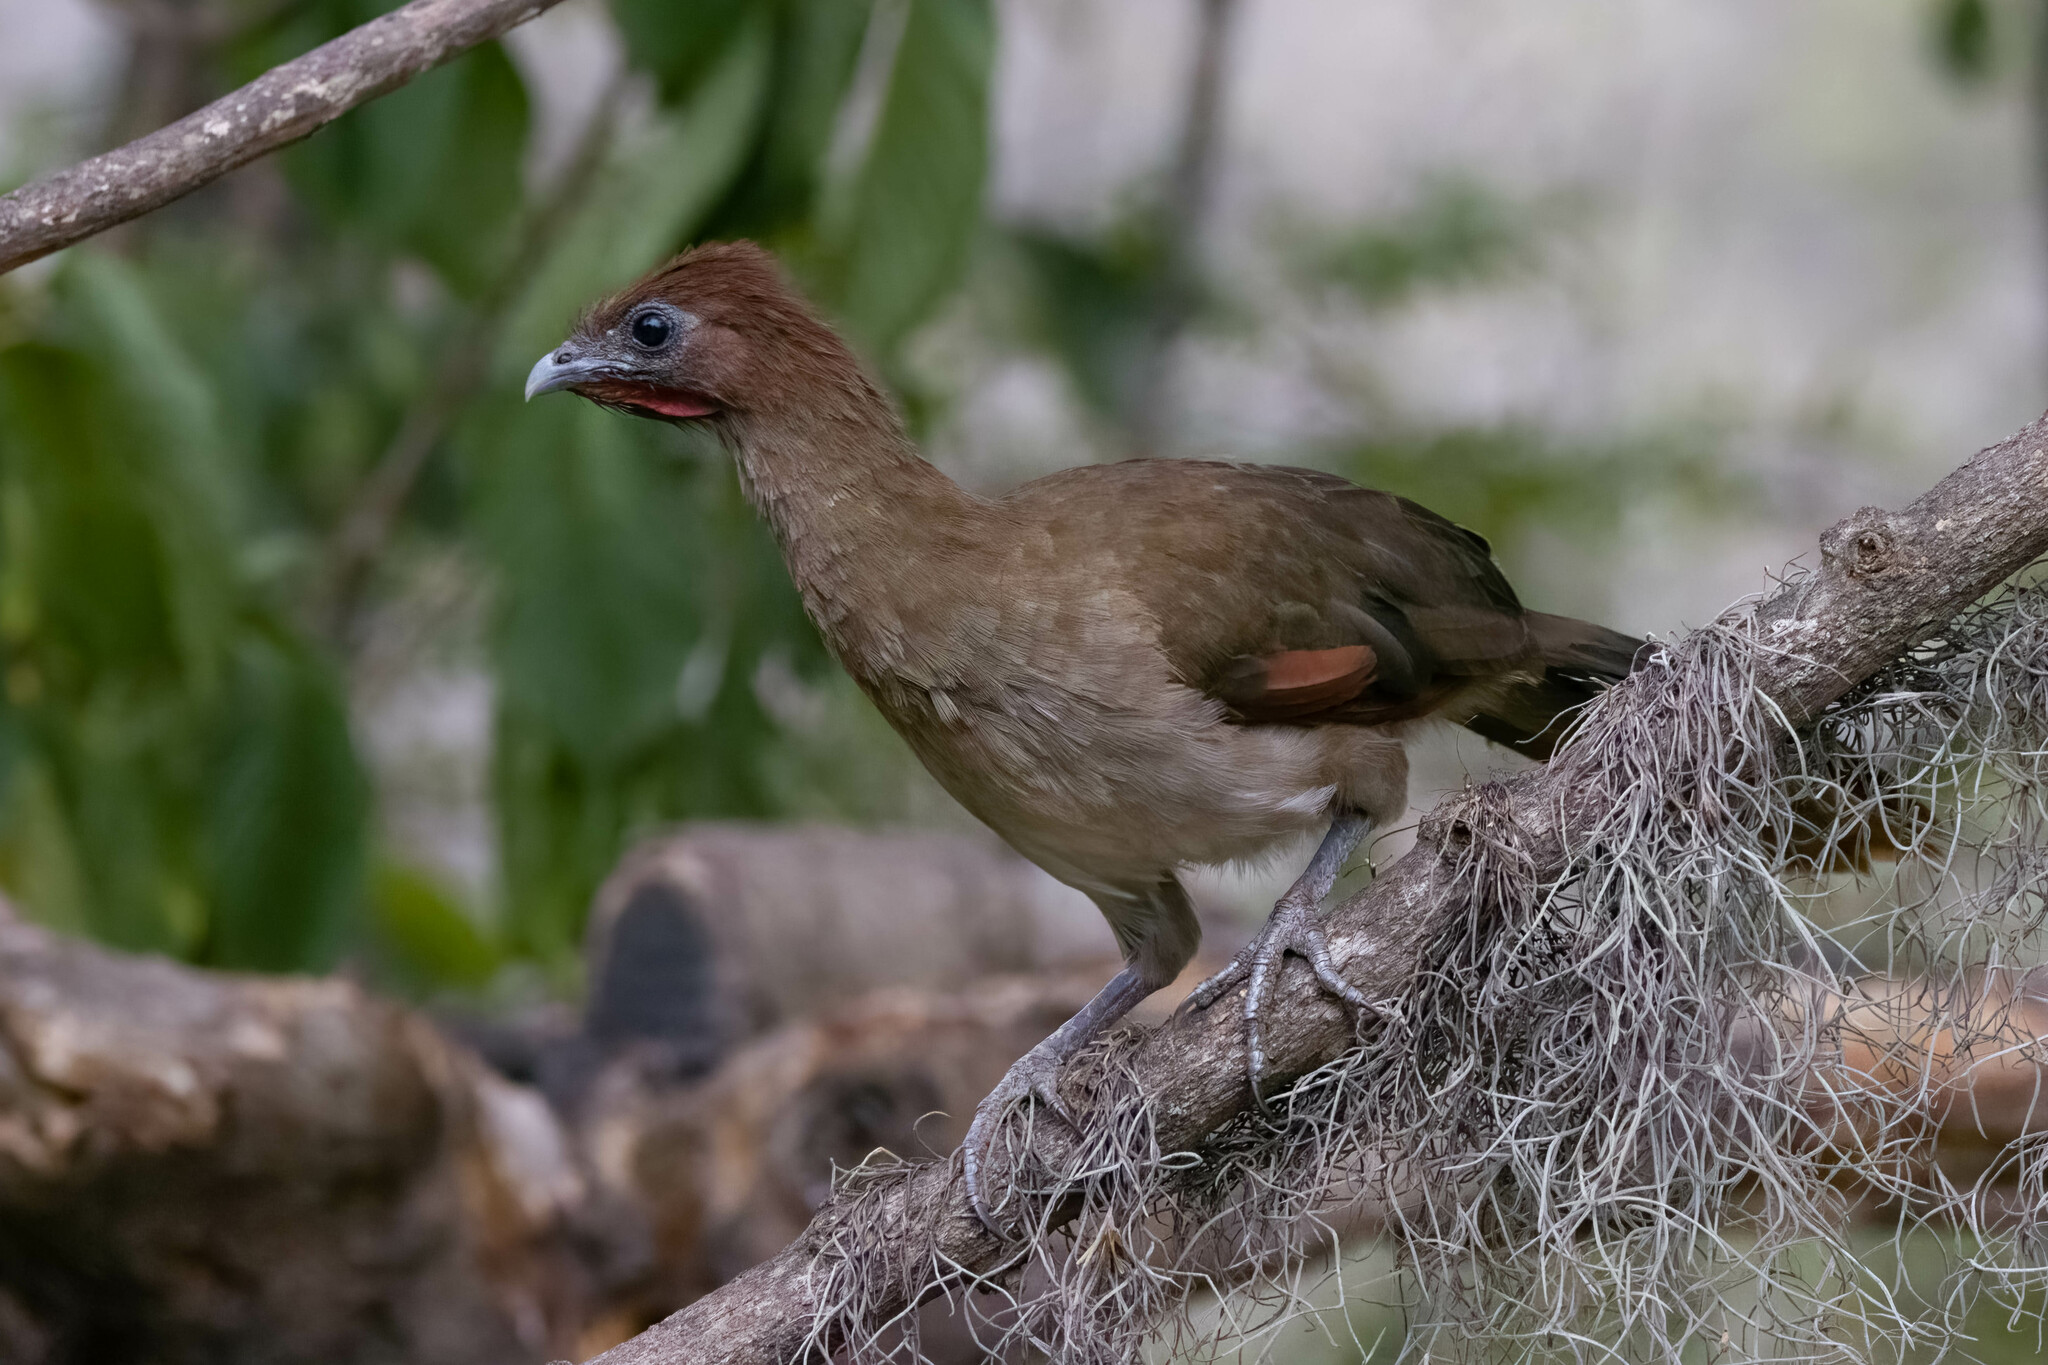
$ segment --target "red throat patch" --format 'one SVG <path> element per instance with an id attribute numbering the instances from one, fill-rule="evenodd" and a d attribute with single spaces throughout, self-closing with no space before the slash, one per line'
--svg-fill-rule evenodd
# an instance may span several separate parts
<path id="1" fill-rule="evenodd" d="M 707 402 L 684 395 L 650 390 L 645 397 L 633 399 L 634 405 L 664 416 L 674 418 L 693 418 L 711 415 L 717 409 Z"/>
<path id="2" fill-rule="evenodd" d="M 701 397 L 677 390 L 663 389 L 648 385 L 614 382 L 598 382 L 590 385 L 584 390 L 590 398 L 602 403 L 631 409 L 642 414 L 678 419 L 696 418 L 712 415 L 717 411 L 716 405 Z"/>

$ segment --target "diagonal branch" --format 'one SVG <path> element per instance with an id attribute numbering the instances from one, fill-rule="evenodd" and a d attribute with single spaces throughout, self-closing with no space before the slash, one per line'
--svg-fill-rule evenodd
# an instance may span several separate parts
<path id="1" fill-rule="evenodd" d="M 1757 684 L 1793 726 L 1805 722 L 2048 550 L 2048 416 L 1981 453 L 1900 513 L 1863 508 L 1822 536 L 1820 569 L 1752 607 L 1766 641 L 1781 647 L 1761 671 Z M 779 1255 L 599 1358 L 601 1365 L 775 1365 L 803 1357 L 818 1308 L 813 1263 L 849 1215 L 837 1198 Z M 1396 998 L 1409 987 L 1426 949 L 1464 905 L 1451 887 L 1442 822 L 1431 821 L 1415 848 L 1334 913 L 1328 926 L 1336 960 L 1347 978 L 1376 998 Z M 1178 1016 L 1145 1040 L 1129 1063 L 1151 1101 L 1160 1151 L 1192 1150 L 1251 1106 L 1240 1018 L 1233 1010 Z M 969 1212 L 954 1163 L 922 1167 L 884 1193 L 888 1217 L 879 1229 L 903 1257 L 934 1256 L 968 1271 L 993 1271 L 1013 1253 Z M 1356 1041 L 1353 1023 L 1295 963 L 1265 1018 L 1269 1078 L 1278 1087 L 1336 1058 Z M 1596 816 L 1560 769 L 1545 769 L 1504 783 L 1504 801 L 1543 877 L 1559 876 L 1569 835 L 1589 827 Z M 1041 1125 L 1036 1137 L 1050 1169 L 1060 1169 L 1075 1140 L 1057 1125 Z M 874 1304 L 881 1317 L 910 1304 Z"/>
<path id="2" fill-rule="evenodd" d="M 145 137 L 0 196 L 0 274 L 163 206 L 261 156 L 307 136 L 354 107 L 396 89 L 429 70 L 547 10 L 560 0 L 414 0 L 266 73 L 236 91 Z"/>

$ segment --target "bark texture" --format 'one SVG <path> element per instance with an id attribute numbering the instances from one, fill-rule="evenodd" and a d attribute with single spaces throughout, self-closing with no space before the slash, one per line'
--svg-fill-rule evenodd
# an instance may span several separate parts
<path id="1" fill-rule="evenodd" d="M 0 196 L 0 274 L 156 209 L 265 154 L 306 137 L 350 109 L 379 96 L 548 9 L 560 0 L 414 0 L 288 62 L 182 119 L 118 148 Z"/>
<path id="2" fill-rule="evenodd" d="M 976 1102 L 1014 1059 L 1085 1001 L 1109 969 L 976 979 L 948 992 L 900 985 L 786 1024 L 739 1047 L 706 1077 L 679 1078 L 622 1060 L 602 1069 L 570 1118 L 551 1114 L 534 1091 L 499 1081 L 417 1015 L 339 982 L 236 977 L 121 955 L 0 918 L 0 1360 L 12 1365 L 471 1361 L 513 1362 L 597 1354 L 774 1255 L 829 1201 L 831 1169 L 855 1165 L 880 1147 L 909 1158 L 952 1150 Z M 1947 1173 L 1975 1174 L 2045 1120 L 2037 1038 L 2048 1037 L 2048 977 L 1989 977 L 1975 1010 L 1999 1048 L 1938 1059 L 1942 1141 L 1926 1155 Z M 1874 1072 L 1907 1031 L 1913 1052 L 1954 1046 L 1925 1032 L 1926 986 L 1872 978 L 1849 1000 L 1852 1073 Z M 948 1365 L 986 1358 L 953 1316 L 937 1308 L 924 1317 L 923 1351 Z M 1159 1023 L 1179 991 L 1148 1001 L 1144 1022 Z M 665 861 L 641 856 L 635 875 L 664 877 Z M 1221 963 L 1193 963 L 1183 985 Z M 902 868 L 902 841 L 881 840 Z M 816 911 L 805 899 L 781 913 Z"/>
<path id="3" fill-rule="evenodd" d="M 0 911 L 0 1357 L 16 1365 L 98 1365 L 102 1362 L 287 1362 L 511 1365 L 572 1348 L 590 1288 L 572 1218 L 588 1195 L 561 1129 L 537 1096 L 496 1078 L 416 1015 L 338 980 L 240 977 L 117 954 L 34 927 Z"/>
<path id="4" fill-rule="evenodd" d="M 1015 1059 L 1087 1001 L 1107 970 L 1069 976 L 1022 976 L 975 981 L 955 993 L 906 988 L 875 992 L 855 1004 L 786 1025 L 737 1050 L 715 1073 L 692 1085 L 647 1085 L 640 1074 L 621 1068 L 608 1072 L 586 1102 L 577 1128 L 602 1180 L 645 1219 L 653 1239 L 645 1273 L 613 1292 L 610 1319 L 631 1324 L 602 1344 L 613 1345 L 770 1257 L 800 1233 L 830 1194 L 833 1169 L 856 1166 L 880 1148 L 913 1159 L 951 1151 L 976 1105 Z M 925 1344 L 931 1359 L 965 1365 L 984 1358 L 962 1331 L 949 1336 L 938 1323 Z"/>
<path id="5" fill-rule="evenodd" d="M 605 890 L 590 936 L 593 988 L 588 1015 L 527 1040 L 559 1055 L 554 1099 L 502 1077 L 426 1017 L 339 980 L 237 976 L 114 952 L 15 920 L 0 901 L 0 1361 L 8 1365 L 484 1365 L 586 1357 L 618 1343 L 781 1248 L 828 1195 L 833 1164 L 854 1165 L 880 1145 L 912 1155 L 951 1150 L 963 1117 L 1016 1057 L 1084 1002 L 1109 967 L 1076 957 L 1108 936 L 1090 904 L 1075 916 L 1035 869 L 977 839 L 713 826 L 687 828 L 636 849 Z M 783 1026 L 683 1055 L 724 1002 Z M 803 1000 L 754 996 L 755 972 L 823 983 L 837 970 L 837 987 Z M 457 1027 L 499 1054 L 519 1027 Z M 993 938 L 974 922 L 993 906 L 1013 921 Z M 893 953 L 851 951 L 867 925 Z M 946 1359 L 978 1359 L 964 1340 Z"/>
<path id="6" fill-rule="evenodd" d="M 1752 607 L 1771 642 L 1783 649 L 1760 674 L 1758 684 L 1796 727 L 2048 550 L 2048 417 L 1979 454 L 1901 512 L 1861 509 L 1822 536 L 1820 567 Z M 777 1365 L 798 1358 L 813 1319 L 810 1266 L 841 1213 L 829 1203 L 804 1233 L 774 1258 L 601 1357 L 603 1365 Z M 1338 968 L 1370 997 L 1396 998 L 1412 979 L 1421 955 L 1462 903 L 1448 892 L 1444 848 L 1464 836 L 1451 820 L 1426 820 L 1416 847 L 1333 913 L 1328 926 Z M 1143 1042 L 1131 1064 L 1154 1105 L 1161 1150 L 1199 1150 L 1204 1138 L 1251 1104 L 1241 1018 L 1233 1008 L 1175 1017 Z M 971 1269 L 991 1269 L 1006 1259 L 1007 1245 L 984 1228 L 968 1209 L 956 1161 L 924 1167 L 890 1192 L 891 1226 L 909 1252 L 934 1232 L 938 1255 Z M 1316 987 L 1302 963 L 1292 962 L 1264 1015 L 1268 1081 L 1276 1087 L 1339 1055 L 1356 1037 L 1349 1016 Z M 1570 833 L 1591 823 L 1581 795 L 1545 768 L 1501 784 L 1501 806 L 1521 828 L 1540 877 L 1559 874 Z M 1071 1140 L 1057 1124 L 1036 1129 L 1048 1150 Z M 1050 1151 L 1054 1169 L 1066 1153 Z"/>

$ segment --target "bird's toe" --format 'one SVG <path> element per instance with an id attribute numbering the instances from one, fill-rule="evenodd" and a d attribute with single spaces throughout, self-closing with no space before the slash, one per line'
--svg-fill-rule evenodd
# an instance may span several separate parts
<path id="1" fill-rule="evenodd" d="M 1194 987 L 1181 1006 L 1181 1011 L 1204 1011 L 1249 977 L 1253 963 L 1250 947 L 1236 955 L 1229 964 Z"/>
<path id="2" fill-rule="evenodd" d="M 1188 998 L 1188 1007 L 1204 1010 L 1240 984 L 1246 985 L 1243 1010 L 1246 1032 L 1248 1070 L 1255 1094 L 1266 1063 L 1262 1016 L 1288 954 L 1304 958 L 1322 989 L 1355 1008 L 1386 1014 L 1386 1010 L 1345 979 L 1336 968 L 1328 938 L 1319 921 L 1319 908 L 1312 903 L 1290 899 L 1281 901 L 1259 933 L 1229 965 L 1197 986 Z"/>
<path id="3" fill-rule="evenodd" d="M 1011 1234 L 997 1218 L 1008 1197 L 989 1204 L 983 1178 L 988 1157 L 1006 1121 L 1027 1103 L 1034 1102 L 1078 1131 L 1080 1125 L 1056 1090 L 1061 1059 L 1036 1049 L 1011 1066 L 997 1086 L 980 1103 L 962 1146 L 964 1180 L 969 1203 L 977 1219 L 992 1232 L 1007 1238 Z"/>

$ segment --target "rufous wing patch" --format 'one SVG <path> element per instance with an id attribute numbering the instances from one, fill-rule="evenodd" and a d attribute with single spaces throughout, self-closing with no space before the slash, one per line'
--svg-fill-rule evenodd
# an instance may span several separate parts
<path id="1" fill-rule="evenodd" d="M 1374 680 L 1379 660 L 1369 646 L 1356 645 L 1322 650 L 1297 650 L 1234 658 L 1220 671 L 1214 693 L 1244 720 L 1276 722 L 1306 718 L 1345 704 L 1360 695 Z"/>

